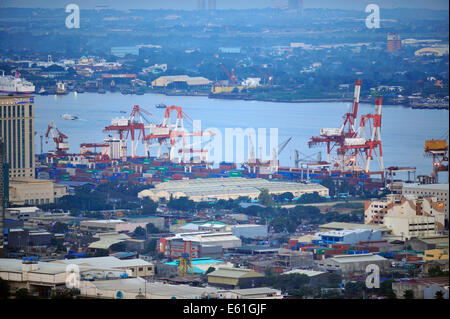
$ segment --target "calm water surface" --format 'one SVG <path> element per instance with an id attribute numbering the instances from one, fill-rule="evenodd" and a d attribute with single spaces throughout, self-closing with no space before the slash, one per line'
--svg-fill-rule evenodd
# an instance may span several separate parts
<path id="1" fill-rule="evenodd" d="M 343 114 L 350 110 L 352 104 L 335 102 L 319 103 L 283 103 L 211 99 L 204 97 L 168 96 L 156 94 L 134 95 L 123 95 L 119 93 L 108 93 L 104 94 L 88 93 L 79 94 L 71 93 L 65 96 L 36 96 L 35 101 L 36 113 L 36 152 L 40 153 L 40 140 L 39 135 L 44 134 L 50 121 L 54 120 L 58 128 L 69 137 L 70 152 L 79 152 L 79 144 L 85 142 L 102 142 L 106 134 L 101 131 L 115 117 L 128 117 L 133 105 L 139 105 L 153 114 L 153 118 L 162 120 L 164 109 L 156 109 L 155 105 L 161 103 L 180 106 L 190 118 L 201 121 L 202 128 L 217 128 L 224 134 L 226 128 L 267 128 L 267 138 L 269 128 L 278 128 L 279 144 L 292 136 L 292 139 L 280 156 L 281 165 L 294 165 L 294 148 L 307 155 L 313 155 L 321 150 L 324 158 L 326 151 L 324 147 L 309 149 L 307 143 L 309 137 L 318 135 L 321 127 L 340 127 Z M 438 138 L 448 132 L 448 110 L 415 110 L 401 106 L 383 105 L 382 138 L 385 167 L 394 166 L 416 166 L 419 174 L 429 174 L 431 170 L 431 160 L 424 157 L 423 151 L 425 139 Z M 373 112 L 373 105 L 360 104 L 359 115 Z M 78 121 L 63 120 L 60 116 L 67 113 L 80 117 Z M 44 152 L 54 147 L 50 140 L 44 147 Z M 143 154 L 143 146 L 138 146 L 138 154 Z M 442 181 L 448 177 L 443 175 Z M 126 114 L 119 113 L 126 110 Z"/>

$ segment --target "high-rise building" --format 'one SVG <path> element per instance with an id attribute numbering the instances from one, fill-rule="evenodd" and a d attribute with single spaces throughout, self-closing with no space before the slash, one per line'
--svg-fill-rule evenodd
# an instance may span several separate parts
<path id="1" fill-rule="evenodd" d="M 216 0 L 208 0 L 208 9 L 211 10 L 216 10 Z"/>
<path id="2" fill-rule="evenodd" d="M 205 10 L 206 8 L 206 0 L 197 0 L 197 9 L 200 10 Z"/>
<path id="3" fill-rule="evenodd" d="M 396 33 L 389 33 L 387 37 L 387 52 L 395 52 L 400 50 L 401 48 L 401 42 L 400 35 Z"/>
<path id="4" fill-rule="evenodd" d="M 9 167 L 9 178 L 26 177 L 34 178 L 35 174 L 35 161 L 34 156 L 35 152 L 34 145 L 34 96 L 0 96 L 0 137 L 2 137 L 5 145 L 5 160 Z"/>
<path id="5" fill-rule="evenodd" d="M 5 211 L 7 206 L 9 189 L 9 177 L 8 166 L 5 161 L 5 156 L 3 139 L 0 135 L 0 248 L 4 247 L 4 229 Z"/>

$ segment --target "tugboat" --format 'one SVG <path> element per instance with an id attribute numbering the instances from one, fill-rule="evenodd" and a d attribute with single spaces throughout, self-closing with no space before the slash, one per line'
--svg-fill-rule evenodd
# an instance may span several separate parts
<path id="1" fill-rule="evenodd" d="M 158 104 L 155 106 L 156 108 L 165 109 L 166 107 L 166 105 L 162 103 Z"/>
<path id="2" fill-rule="evenodd" d="M 97 93 L 101 94 L 105 94 L 106 92 L 103 88 L 99 88 L 97 92 Z"/>
<path id="3" fill-rule="evenodd" d="M 68 94 L 68 90 L 67 92 L 65 84 L 66 83 L 60 82 L 57 83 L 57 87 L 56 94 L 59 95 L 63 95 Z"/>

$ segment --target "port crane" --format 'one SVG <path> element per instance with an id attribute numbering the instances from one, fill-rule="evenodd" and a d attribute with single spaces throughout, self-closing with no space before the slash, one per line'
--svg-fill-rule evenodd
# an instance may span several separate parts
<path id="1" fill-rule="evenodd" d="M 234 69 L 231 69 L 231 73 L 229 72 L 225 66 L 221 63 L 218 64 L 222 67 L 222 68 L 226 74 L 230 81 L 230 85 L 233 86 L 236 84 L 237 78 L 234 72 Z"/>
<path id="2" fill-rule="evenodd" d="M 60 132 L 53 120 L 52 120 L 48 126 L 45 136 L 47 140 L 46 139 L 46 144 L 48 143 L 48 139 L 51 133 L 55 146 L 55 150 L 57 155 L 61 155 L 66 153 L 65 152 L 69 150 L 69 143 L 64 140 L 68 138 L 64 133 Z"/>
<path id="3" fill-rule="evenodd" d="M 382 149 L 381 136 L 382 100 L 381 96 L 377 97 L 375 103 L 375 110 L 373 114 L 362 115 L 359 124 L 357 128 L 357 116 L 359 103 L 360 89 L 362 81 L 358 79 L 355 84 L 353 103 L 351 111 L 343 115 L 344 121 L 340 128 L 322 128 L 320 131 L 320 136 L 311 137 L 308 143 L 309 148 L 322 144 L 326 144 L 327 150 L 328 162 L 333 163 L 332 167 L 336 170 L 343 172 L 351 173 L 380 174 L 384 181 L 384 170 Z M 380 169 L 379 171 L 370 171 L 370 163 L 375 158 L 377 159 Z M 332 150 L 336 150 L 336 157 L 331 158 L 331 154 Z"/>

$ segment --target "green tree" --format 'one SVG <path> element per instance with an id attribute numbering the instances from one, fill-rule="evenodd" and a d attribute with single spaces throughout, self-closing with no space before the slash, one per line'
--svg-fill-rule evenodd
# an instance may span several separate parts
<path id="1" fill-rule="evenodd" d="M 7 299 L 10 294 L 10 287 L 9 282 L 1 278 L 0 279 L 0 299 Z"/>
<path id="2" fill-rule="evenodd" d="M 21 288 L 17 290 L 15 294 L 16 299 L 30 299 L 32 297 L 29 293 L 28 289 L 24 288 Z"/>
<path id="3" fill-rule="evenodd" d="M 53 291 L 51 295 L 51 299 L 73 299 L 76 297 L 74 296 L 80 295 L 80 290 L 75 288 L 71 288 L 73 289 L 60 289 L 62 290 Z"/>
<path id="4" fill-rule="evenodd" d="M 205 273 L 205 275 L 206 275 L 216 270 L 217 269 L 213 267 L 209 267 Z"/>
<path id="5" fill-rule="evenodd" d="M 271 207 L 272 205 L 273 207 L 273 201 L 272 197 L 267 189 L 262 189 L 258 197 L 258 200 L 260 204 Z"/>
<path id="6" fill-rule="evenodd" d="M 444 294 L 441 290 L 437 290 L 439 291 L 436 291 L 434 298 L 437 299 L 441 300 L 444 299 Z"/>
<path id="7" fill-rule="evenodd" d="M 406 289 L 403 295 L 404 298 L 407 299 L 414 299 L 414 291 L 409 289 L 407 291 Z"/>
<path id="8" fill-rule="evenodd" d="M 142 207 L 143 207 L 142 211 L 142 215 L 149 216 L 149 215 L 153 215 L 155 214 L 158 207 L 158 203 L 157 203 L 148 197 L 146 197 L 143 199 L 143 203 Z"/>
<path id="9" fill-rule="evenodd" d="M 161 232 L 156 226 L 155 227 L 153 223 L 149 223 L 146 225 L 147 233 L 153 234 L 157 233 L 161 233 Z"/>
<path id="10" fill-rule="evenodd" d="M 64 223 L 62 223 L 58 221 L 52 227 L 51 232 L 54 233 L 66 233 L 68 230 L 68 225 Z"/>
<path id="11" fill-rule="evenodd" d="M 356 282 L 347 282 L 345 285 L 345 293 L 346 297 L 356 299 L 361 299 L 365 288 L 365 283 L 358 281 Z"/>
<path id="12" fill-rule="evenodd" d="M 145 229 L 140 226 L 136 227 L 133 233 L 134 236 L 140 238 L 142 238 L 146 236 L 146 229 Z"/>

